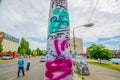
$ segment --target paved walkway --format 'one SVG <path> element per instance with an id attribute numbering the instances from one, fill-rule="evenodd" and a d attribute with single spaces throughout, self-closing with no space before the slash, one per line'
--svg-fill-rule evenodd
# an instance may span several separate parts
<path id="1" fill-rule="evenodd" d="M 21 75 L 18 79 L 17 76 L 15 76 L 9 79 L 10 80 L 44 80 L 44 65 L 43 67 L 44 63 L 42 65 L 42 63 L 38 65 L 37 65 L 34 67 L 30 69 L 30 71 L 24 73 L 26 73 L 25 76 L 22 76 L 22 73 Z M 79 74 L 75 73 L 73 75 L 73 80 L 82 80 L 79 76 Z"/>
<path id="2" fill-rule="evenodd" d="M 88 67 L 89 65 L 90 75 L 91 76 L 85 76 L 86 78 L 86 80 L 120 80 L 120 71 L 116 71 L 116 70 L 109 69 L 102 67 L 89 64 Z"/>
<path id="3" fill-rule="evenodd" d="M 37 70 L 34 72 L 31 71 L 27 72 L 25 77 L 21 75 L 19 78 L 15 77 L 14 77 L 8 80 L 44 80 L 43 77 L 44 79 L 43 74 L 41 75 L 38 74 L 40 73 L 39 70 Z M 79 76 L 79 75 L 75 73 L 73 77 L 73 80 L 82 80 Z M 35 72 L 36 72 L 36 73 L 35 74 Z"/>
<path id="4" fill-rule="evenodd" d="M 35 58 L 35 60 L 32 59 L 32 61 L 30 71 L 26 72 L 25 71 L 25 76 L 21 76 L 23 75 L 21 73 L 19 78 L 17 78 L 17 65 L 14 67 L 11 66 L 9 69 L 12 70 L 12 73 L 8 73 L 5 75 L 8 77 L 4 78 L 4 77 L 6 76 L 1 76 L 3 77 L 3 79 L 0 77 L 0 80 L 40 80 L 44 80 L 44 70 L 45 66 L 44 68 L 44 63 L 40 63 L 38 59 L 39 58 Z M 79 74 L 75 73 L 73 75 L 73 80 L 81 80 L 81 77 L 80 79 Z M 7 61 L 10 62 L 14 62 L 15 61 L 16 62 L 17 60 L 17 58 L 13 60 L 6 60 L 8 61 L 5 60 L 6 63 Z M 3 64 L 5 63 L 0 63 Z M 16 64 L 18 63 L 16 63 L 14 63 Z M 8 72 L 10 72 L 9 70 Z"/>

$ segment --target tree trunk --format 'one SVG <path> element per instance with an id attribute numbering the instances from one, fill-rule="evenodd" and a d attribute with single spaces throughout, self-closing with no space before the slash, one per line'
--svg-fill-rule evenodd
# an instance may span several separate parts
<path id="1" fill-rule="evenodd" d="M 98 63 L 101 64 L 101 59 L 98 59 Z"/>

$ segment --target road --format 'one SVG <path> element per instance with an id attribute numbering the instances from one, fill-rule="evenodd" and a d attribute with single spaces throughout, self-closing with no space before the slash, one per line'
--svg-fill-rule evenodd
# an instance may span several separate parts
<path id="1" fill-rule="evenodd" d="M 0 80 L 44 80 L 44 69 L 45 63 L 43 62 L 39 62 L 39 58 L 38 57 L 36 58 L 31 59 L 31 64 L 30 71 L 26 72 L 25 71 L 25 76 L 26 77 L 22 76 L 22 73 L 18 79 L 17 77 L 17 69 L 18 71 L 17 61 L 13 62 L 0 63 Z M 26 64 L 27 60 L 25 60 L 25 66 L 26 68 Z"/>
<path id="2" fill-rule="evenodd" d="M 34 58 L 32 59 L 31 60 L 31 64 L 30 71 L 26 72 L 25 73 L 25 77 L 21 75 L 18 79 L 17 76 L 17 69 L 18 69 L 17 65 L 17 61 L 13 62 L 0 63 L 0 80 L 44 80 L 44 73 L 45 63 L 43 62 L 39 62 L 39 58 Z M 108 80 L 120 80 L 120 71 L 117 71 L 113 70 L 100 67 L 89 64 L 90 74 L 90 76 L 85 76 L 86 78 L 86 80 L 105 80 L 103 79 Z M 25 62 L 27 61 L 26 59 Z M 25 66 L 26 68 L 26 63 Z"/>
<path id="3" fill-rule="evenodd" d="M 86 78 L 86 80 L 120 80 L 120 71 L 117 71 L 105 68 L 93 65 L 89 64 L 90 74 L 90 76 L 85 76 Z"/>

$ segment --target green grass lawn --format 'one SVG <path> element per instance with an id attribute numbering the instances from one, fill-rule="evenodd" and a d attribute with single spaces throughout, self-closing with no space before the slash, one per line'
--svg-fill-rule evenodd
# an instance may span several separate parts
<path id="1" fill-rule="evenodd" d="M 113 64 L 105 63 L 99 64 L 98 62 L 90 61 L 86 61 L 90 64 L 91 64 L 103 67 L 115 70 L 120 71 L 120 64 Z"/>

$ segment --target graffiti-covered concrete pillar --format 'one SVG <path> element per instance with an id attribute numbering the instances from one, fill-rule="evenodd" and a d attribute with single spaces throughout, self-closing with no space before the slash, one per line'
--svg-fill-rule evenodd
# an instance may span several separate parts
<path id="1" fill-rule="evenodd" d="M 48 38 L 47 42 L 46 61 L 45 78 L 45 80 L 72 80 L 72 64 L 70 52 L 70 42 L 69 44 L 70 36 L 70 32 L 69 21 L 69 17 L 67 7 L 67 0 L 51 0 L 50 5 L 49 21 L 48 30 Z"/>

